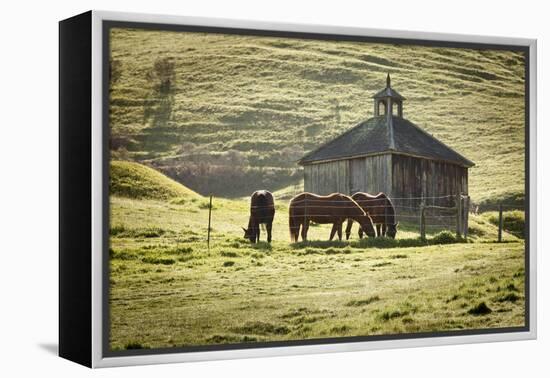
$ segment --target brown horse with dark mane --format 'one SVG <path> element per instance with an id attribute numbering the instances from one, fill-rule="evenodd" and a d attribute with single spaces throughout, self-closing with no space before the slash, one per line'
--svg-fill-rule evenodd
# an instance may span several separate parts
<path id="1" fill-rule="evenodd" d="M 244 238 L 248 239 L 253 243 L 260 241 L 260 225 L 264 223 L 267 233 L 267 241 L 271 243 L 272 235 L 272 225 L 275 213 L 275 208 L 273 196 L 268 190 L 260 190 L 253 193 L 251 197 L 250 217 L 249 220 L 248 227 L 243 229 L 245 233 Z"/>
<path id="2" fill-rule="evenodd" d="M 372 237 L 376 236 L 372 220 L 365 212 L 351 197 L 339 193 L 335 193 L 325 196 L 304 192 L 291 199 L 289 207 L 289 224 L 291 241 L 297 242 L 301 230 L 302 240 L 307 241 L 307 234 L 310 222 L 322 224 L 333 224 L 330 236 L 330 241 L 338 231 L 338 238 L 342 241 L 342 224 L 347 219 L 352 219 L 358 222 L 367 235 Z"/>
<path id="3" fill-rule="evenodd" d="M 398 223 L 396 221 L 395 209 L 389 197 L 382 193 L 378 193 L 377 195 L 373 195 L 363 192 L 357 192 L 350 197 L 357 202 L 365 212 L 369 214 L 373 222 L 376 226 L 378 236 L 387 236 L 393 238 L 396 236 Z M 349 239 L 353 223 L 353 219 L 349 218 L 346 229 L 346 239 Z M 359 232 L 359 238 L 363 237 L 363 231 L 360 227 Z"/>

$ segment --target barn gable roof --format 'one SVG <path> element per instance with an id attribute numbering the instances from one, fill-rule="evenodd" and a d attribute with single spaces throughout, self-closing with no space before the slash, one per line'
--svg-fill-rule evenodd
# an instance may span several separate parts
<path id="1" fill-rule="evenodd" d="M 382 115 L 359 123 L 339 136 L 307 154 L 298 163 L 304 165 L 322 161 L 338 160 L 380 153 L 399 153 L 436 160 L 446 161 L 466 167 L 470 167 L 475 164 L 411 122 L 403 118 L 393 115 L 389 117 Z"/>

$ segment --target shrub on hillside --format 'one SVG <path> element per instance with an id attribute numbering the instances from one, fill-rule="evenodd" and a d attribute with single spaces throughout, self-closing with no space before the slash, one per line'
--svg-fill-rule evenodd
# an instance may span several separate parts
<path id="1" fill-rule="evenodd" d="M 435 244 L 450 244 L 459 241 L 456 237 L 455 234 L 450 231 L 446 230 L 444 230 L 435 235 L 432 239 L 432 243 Z"/>

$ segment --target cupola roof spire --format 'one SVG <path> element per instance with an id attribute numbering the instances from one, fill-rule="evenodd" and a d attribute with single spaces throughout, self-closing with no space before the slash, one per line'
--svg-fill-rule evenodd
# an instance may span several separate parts
<path id="1" fill-rule="evenodd" d="M 406 99 L 400 95 L 397 91 L 392 88 L 391 87 L 391 78 L 389 73 L 387 74 L 386 83 L 386 88 L 383 89 L 374 95 L 373 98 L 377 99 L 386 98 L 391 98 L 395 101 L 397 100 L 402 101 Z"/>

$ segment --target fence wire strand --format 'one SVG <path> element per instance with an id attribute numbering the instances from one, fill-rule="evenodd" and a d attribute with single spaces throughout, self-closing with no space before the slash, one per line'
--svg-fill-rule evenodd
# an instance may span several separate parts
<path id="1" fill-rule="evenodd" d="M 462 209 L 460 217 L 456 213 L 460 208 L 456 203 L 457 195 L 450 195 L 423 197 L 404 197 L 382 198 L 354 199 L 354 202 L 363 208 L 378 210 L 392 209 L 394 218 L 396 222 L 403 220 L 408 223 L 417 223 L 421 228 L 433 230 L 450 230 L 457 226 L 457 221 L 470 209 Z M 288 218 L 298 218 L 307 221 L 313 219 L 344 217 L 349 218 L 347 214 L 338 214 L 338 209 L 349 209 L 353 206 L 348 199 L 312 198 L 305 198 L 298 200 L 290 200 L 289 206 L 296 210 L 302 210 L 300 214 L 292 215 L 288 214 Z M 276 205 L 251 206 L 249 210 L 276 210 Z M 336 214 L 321 214 L 322 209 L 336 210 Z M 371 218 L 378 218 L 388 216 L 385 214 L 369 214 Z M 460 195 L 460 201 L 470 198 L 464 195 Z M 211 239 L 218 240 L 218 235 L 212 235 Z M 502 205 L 502 207 L 515 207 L 512 205 Z M 379 202 L 389 200 L 386 205 Z M 418 202 L 417 206 L 411 205 Z M 372 206 L 368 204 L 375 202 Z M 375 222 L 372 224 L 381 224 Z"/>

